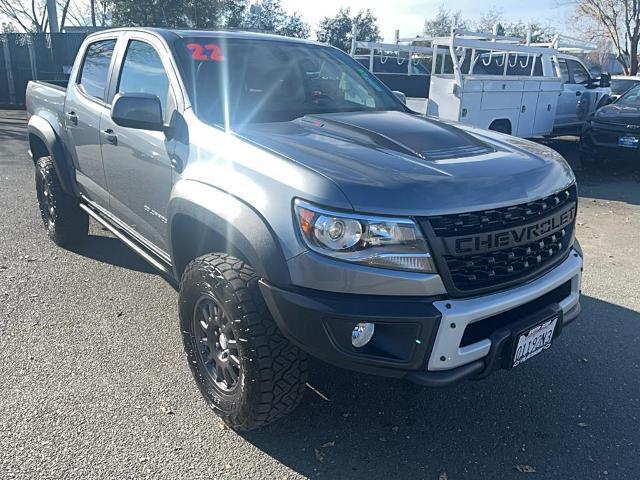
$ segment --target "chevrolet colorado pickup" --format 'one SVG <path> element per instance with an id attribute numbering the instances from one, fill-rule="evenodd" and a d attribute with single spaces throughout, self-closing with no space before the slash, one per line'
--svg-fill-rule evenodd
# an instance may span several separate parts
<path id="1" fill-rule="evenodd" d="M 575 177 L 563 157 L 544 146 L 494 132 L 432 120 L 409 110 L 389 89 L 345 53 L 323 44 L 260 34 L 149 29 L 115 29 L 89 35 L 79 53 L 66 88 L 34 81 L 27 87 L 28 136 L 41 215 L 49 237 L 62 247 L 85 239 L 90 216 L 179 285 L 179 320 L 188 364 L 205 401 L 233 428 L 244 430 L 260 427 L 285 415 L 300 402 L 307 380 L 307 355 L 360 372 L 406 379 L 427 386 L 443 386 L 466 379 L 479 379 L 500 368 L 511 369 L 544 351 L 579 312 L 582 253 L 574 237 L 577 197 Z"/>

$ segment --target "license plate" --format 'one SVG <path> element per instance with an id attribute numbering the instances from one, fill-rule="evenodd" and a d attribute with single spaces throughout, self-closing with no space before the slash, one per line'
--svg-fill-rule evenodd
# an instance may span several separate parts
<path id="1" fill-rule="evenodd" d="M 558 316 L 532 328 L 518 337 L 517 345 L 515 351 L 513 362 L 514 367 L 524 362 L 537 355 L 551 346 L 556 325 L 558 321 Z"/>
<path id="2" fill-rule="evenodd" d="M 619 137 L 618 144 L 620 146 L 628 148 L 638 148 L 638 147 L 640 143 L 640 138 L 633 136 L 621 136 L 623 137 Z"/>

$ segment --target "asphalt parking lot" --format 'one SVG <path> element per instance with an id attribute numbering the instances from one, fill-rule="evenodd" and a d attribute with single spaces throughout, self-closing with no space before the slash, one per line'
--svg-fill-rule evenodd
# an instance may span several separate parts
<path id="1" fill-rule="evenodd" d="M 311 383 L 326 399 L 309 389 L 301 406 L 287 419 L 262 430 L 241 435 L 223 427 L 201 398 L 185 363 L 177 320 L 175 290 L 124 246 L 93 222 L 89 241 L 72 251 L 57 248 L 46 236 L 38 214 L 22 112 L 0 111 L 0 478 L 191 478 L 337 478 L 512 479 L 640 479 L 640 165 L 614 163 L 590 172 L 579 168 L 573 139 L 561 139 L 551 143 L 572 162 L 581 183 L 578 232 L 586 256 L 582 316 L 564 332 L 551 350 L 510 373 L 500 372 L 481 382 L 469 382 L 441 390 L 424 389 L 399 381 L 359 375 L 313 362 Z"/>

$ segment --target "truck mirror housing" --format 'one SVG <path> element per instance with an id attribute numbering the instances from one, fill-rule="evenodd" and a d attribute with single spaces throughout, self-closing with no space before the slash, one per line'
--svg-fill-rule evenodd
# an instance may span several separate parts
<path id="1" fill-rule="evenodd" d="M 609 88 L 611 85 L 611 76 L 609 73 L 603 72 L 600 77 L 600 87 L 605 88 Z"/>
<path id="2" fill-rule="evenodd" d="M 157 131 L 164 131 L 165 128 L 163 120 L 162 107 L 160 100 L 156 95 L 140 93 L 124 93 L 116 95 L 111 110 L 111 118 L 119 126 L 137 129 Z"/>

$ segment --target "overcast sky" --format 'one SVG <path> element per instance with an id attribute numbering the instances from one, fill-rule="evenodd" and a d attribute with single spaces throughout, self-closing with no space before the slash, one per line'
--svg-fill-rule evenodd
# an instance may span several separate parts
<path id="1" fill-rule="evenodd" d="M 353 12 L 368 8 L 372 10 L 377 17 L 385 41 L 393 41 L 395 29 L 400 29 L 400 37 L 410 37 L 421 33 L 425 18 L 434 15 L 440 5 L 445 4 L 447 8 L 454 11 L 461 10 L 465 18 L 476 19 L 489 8 L 496 7 L 502 11 L 506 19 L 515 21 L 521 19 L 526 22 L 534 19 L 564 29 L 570 8 L 565 6 L 569 0 L 446 0 L 383 0 L 282 0 L 283 6 L 290 12 L 298 11 L 312 27 L 312 38 L 314 38 L 316 25 L 324 16 L 333 16 L 342 6 L 349 6 Z"/>

